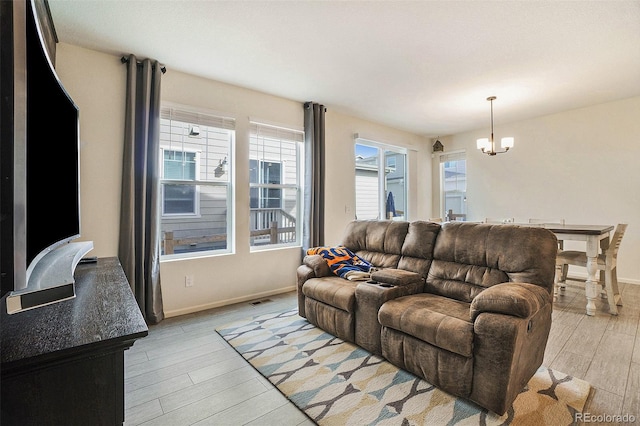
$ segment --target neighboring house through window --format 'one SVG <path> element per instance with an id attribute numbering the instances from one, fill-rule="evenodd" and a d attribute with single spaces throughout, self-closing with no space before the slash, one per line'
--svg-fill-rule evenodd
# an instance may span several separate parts
<path id="1" fill-rule="evenodd" d="M 179 215 L 194 215 L 198 214 L 199 210 L 197 193 L 195 185 L 175 184 L 167 184 L 162 185 L 162 216 Z M 198 162 L 198 153 L 184 151 L 163 149 L 163 179 L 167 181 L 195 181 L 199 171 Z"/>
<path id="2" fill-rule="evenodd" d="M 162 106 L 161 111 L 160 147 L 161 151 L 161 198 L 162 213 L 161 218 L 162 246 L 161 255 L 166 256 L 192 256 L 197 252 L 229 252 L 232 246 L 233 232 L 233 212 L 232 173 L 235 129 L 235 121 L 231 118 L 223 117 L 182 106 Z"/>
<path id="3" fill-rule="evenodd" d="M 265 161 L 250 159 L 250 183 L 278 185 L 282 184 L 282 163 L 275 161 Z M 250 190 L 250 208 L 282 208 L 282 188 L 264 188 L 252 187 Z"/>
<path id="4" fill-rule="evenodd" d="M 272 247 L 276 245 L 294 245 L 300 243 L 301 176 L 302 152 L 304 135 L 302 131 L 266 124 L 251 122 L 250 138 L 249 182 L 250 190 L 250 247 Z"/>

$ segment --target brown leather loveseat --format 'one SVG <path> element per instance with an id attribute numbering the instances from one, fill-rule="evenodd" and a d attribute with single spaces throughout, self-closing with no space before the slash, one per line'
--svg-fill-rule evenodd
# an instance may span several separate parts
<path id="1" fill-rule="evenodd" d="M 392 363 L 423 378 L 451 394 L 469 399 L 502 415 L 541 365 L 550 329 L 557 240 L 553 233 L 540 227 L 452 222 L 441 225 L 433 222 L 362 221 L 356 220 L 347 225 L 342 244 L 377 268 L 372 275 L 372 283 L 345 280 L 333 274 L 321 255 L 306 256 L 297 273 L 299 314 L 326 331 L 382 356 Z"/>

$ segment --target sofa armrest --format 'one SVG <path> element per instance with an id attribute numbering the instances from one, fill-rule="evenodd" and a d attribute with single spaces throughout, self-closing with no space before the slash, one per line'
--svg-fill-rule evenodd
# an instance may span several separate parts
<path id="1" fill-rule="evenodd" d="M 546 304 L 551 303 L 551 294 L 544 288 L 534 284 L 509 282 L 495 285 L 484 290 L 473 299 L 470 308 L 470 317 L 473 322 L 480 313 L 487 312 L 503 314 L 515 316 L 521 318 L 529 318 L 542 308 Z"/>
<path id="2" fill-rule="evenodd" d="M 517 395 L 542 364 L 551 326 L 552 303 L 546 303 L 529 318 L 521 318 L 517 316 L 490 312 L 481 312 L 474 321 L 473 387 L 469 398 L 497 413 L 504 413 L 512 404 Z"/>
<path id="3" fill-rule="evenodd" d="M 313 270 L 316 278 L 334 275 L 327 263 L 325 259 L 320 255 L 306 255 L 303 260 L 303 264 L 307 266 Z"/>
<path id="4" fill-rule="evenodd" d="M 403 286 L 418 283 L 423 281 L 419 273 L 398 269 L 388 268 L 375 271 L 371 276 L 372 280 L 382 283 L 390 284 L 396 286 Z"/>

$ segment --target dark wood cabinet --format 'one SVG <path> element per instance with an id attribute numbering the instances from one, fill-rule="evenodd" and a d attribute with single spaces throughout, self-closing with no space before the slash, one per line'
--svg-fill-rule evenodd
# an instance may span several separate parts
<path id="1" fill-rule="evenodd" d="M 121 425 L 124 421 L 124 351 L 133 345 L 136 340 L 147 335 L 148 329 L 119 262 L 116 257 L 98 259 L 97 263 L 78 265 L 75 274 L 76 298 L 11 315 L 7 315 L 4 297 L 2 301 L 1 324 L 1 407 L 0 422 L 3 426 L 48 425 Z"/>

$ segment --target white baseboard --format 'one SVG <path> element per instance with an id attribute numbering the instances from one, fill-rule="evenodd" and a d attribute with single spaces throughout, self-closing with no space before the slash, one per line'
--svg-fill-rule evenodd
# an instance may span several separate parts
<path id="1" fill-rule="evenodd" d="M 235 298 L 217 301 L 200 305 L 169 311 L 164 311 L 165 318 L 173 317 L 215 308 L 253 300 L 276 295 L 296 290 L 296 285 L 263 292 L 247 295 Z"/>
<path id="2" fill-rule="evenodd" d="M 213 302 L 181 309 L 173 310 L 164 312 L 166 318 L 178 316 L 210 309 L 263 298 L 296 290 L 296 286 L 290 286 L 264 292 L 251 294 L 235 298 L 217 301 Z M 617 280 L 621 283 L 626 283 L 636 285 L 640 285 L 640 280 L 624 278 L 620 278 Z M 580 280 L 584 281 L 587 277 L 586 274 L 581 274 L 572 274 L 567 277 L 569 279 Z"/>

